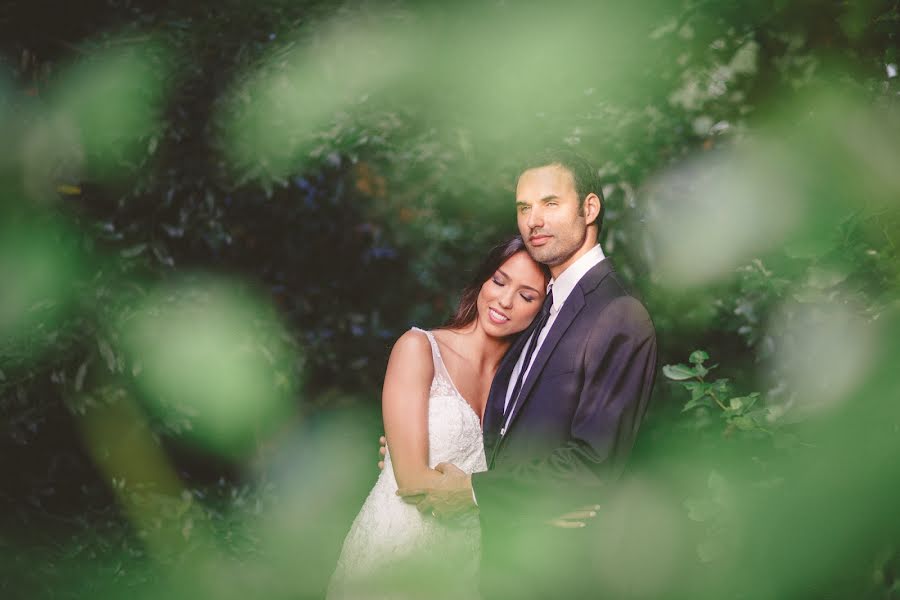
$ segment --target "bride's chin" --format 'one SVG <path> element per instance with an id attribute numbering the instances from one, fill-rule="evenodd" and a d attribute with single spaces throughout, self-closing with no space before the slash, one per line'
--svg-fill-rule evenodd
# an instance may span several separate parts
<path id="1" fill-rule="evenodd" d="M 509 338 L 519 333 L 522 330 L 516 330 L 507 324 L 500 325 L 488 320 L 486 323 L 482 324 L 482 328 L 488 336 L 501 339 Z"/>
<path id="2" fill-rule="evenodd" d="M 509 335 L 508 328 L 503 324 L 498 324 L 492 321 L 489 317 L 485 317 L 482 321 L 481 326 L 482 330 L 490 336 L 495 337 L 504 337 Z"/>

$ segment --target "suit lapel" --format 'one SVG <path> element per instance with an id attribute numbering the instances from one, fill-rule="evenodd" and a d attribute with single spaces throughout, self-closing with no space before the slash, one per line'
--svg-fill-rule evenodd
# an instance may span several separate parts
<path id="1" fill-rule="evenodd" d="M 573 289 L 563 305 L 537 354 L 530 370 L 522 386 L 518 403 L 514 406 L 507 429 L 511 428 L 522 408 L 529 399 L 532 390 L 542 371 L 562 337 L 570 327 L 585 304 L 585 295 L 595 289 L 605 277 L 613 271 L 611 262 L 607 259 L 602 261 L 587 272 Z"/>
<path id="2" fill-rule="evenodd" d="M 536 356 L 526 378 L 523 383 L 519 396 L 519 400 L 513 408 L 507 429 L 511 428 L 523 406 L 528 400 L 535 383 L 539 377 L 550 356 L 564 334 L 568 329 L 584 305 L 584 299 L 580 289 L 576 286 L 561 309 L 536 355 Z"/>
<path id="3" fill-rule="evenodd" d="M 484 417 L 483 428 L 484 445 L 488 456 L 496 440 L 503 421 L 503 414 L 505 398 L 508 388 L 511 374 L 529 336 L 531 329 L 529 328 L 518 337 L 504 357 L 492 382 Z"/>

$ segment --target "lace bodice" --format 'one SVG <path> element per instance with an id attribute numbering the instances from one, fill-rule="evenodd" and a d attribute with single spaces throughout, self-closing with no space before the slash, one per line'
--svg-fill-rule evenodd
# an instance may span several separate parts
<path id="1" fill-rule="evenodd" d="M 417 509 L 396 496 L 397 485 L 388 448 L 385 460 L 385 467 L 356 518 L 346 539 L 329 588 L 328 598 L 386 598 L 421 597 L 423 592 L 434 598 L 442 591 L 449 597 L 477 597 L 477 570 L 480 553 L 480 531 L 477 516 L 473 513 L 448 524 L 420 515 Z M 468 473 L 487 470 L 479 417 L 458 391 L 444 365 L 437 342 L 431 332 L 413 328 L 429 339 L 434 370 L 428 401 L 429 466 L 433 467 L 442 462 L 452 463 Z M 434 578 L 452 572 L 452 579 L 439 584 Z"/>
<path id="2" fill-rule="evenodd" d="M 437 342 L 431 332 L 413 328 L 427 336 L 431 346 L 435 373 L 430 387 L 428 424 L 429 432 L 429 464 L 432 468 L 441 462 L 453 463 L 465 472 L 474 472 L 486 470 L 486 464 L 480 418 L 457 390 L 443 362 Z"/>

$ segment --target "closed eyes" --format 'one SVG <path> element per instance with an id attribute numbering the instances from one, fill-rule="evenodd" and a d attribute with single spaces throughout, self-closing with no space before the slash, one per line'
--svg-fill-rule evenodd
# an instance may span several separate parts
<path id="1" fill-rule="evenodd" d="M 495 276 L 491 279 L 493 283 L 499 287 L 504 287 L 508 285 Z M 528 303 L 535 302 L 536 298 L 523 293 L 519 296 Z"/>

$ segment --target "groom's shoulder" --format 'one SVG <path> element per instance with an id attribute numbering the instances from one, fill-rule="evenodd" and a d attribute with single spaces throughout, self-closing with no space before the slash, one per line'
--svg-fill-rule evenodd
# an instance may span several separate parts
<path id="1" fill-rule="evenodd" d="M 648 311 L 643 303 L 632 291 L 630 287 L 612 267 L 607 272 L 593 293 L 587 295 L 587 304 L 592 307 L 595 318 L 599 319 L 604 325 L 615 324 L 649 332 L 653 332 L 653 325 Z"/>
<path id="2" fill-rule="evenodd" d="M 615 297 L 597 308 L 590 320 L 591 338 L 603 338 L 621 336 L 625 336 L 630 339 L 655 339 L 656 335 L 654 324 L 645 306 L 635 297 L 627 293 Z"/>
<path id="3" fill-rule="evenodd" d="M 604 308 L 603 312 L 605 318 L 624 322 L 651 323 L 651 319 L 649 313 L 644 305 L 639 299 L 632 295 L 626 293 L 612 299 Z"/>

